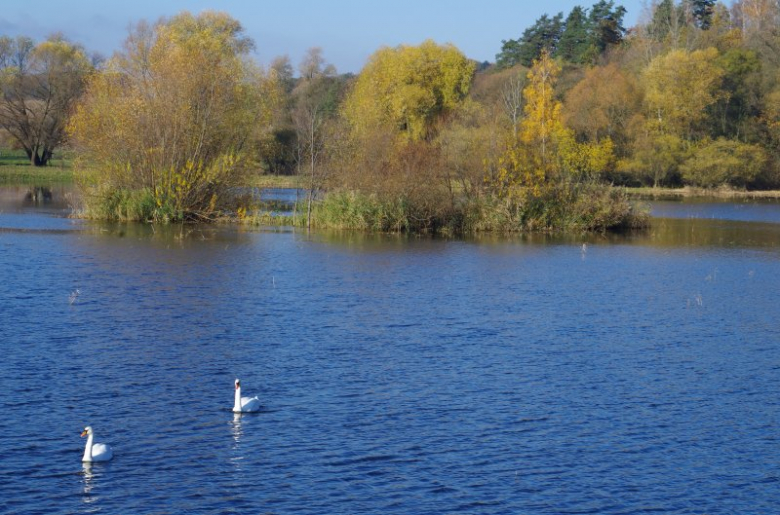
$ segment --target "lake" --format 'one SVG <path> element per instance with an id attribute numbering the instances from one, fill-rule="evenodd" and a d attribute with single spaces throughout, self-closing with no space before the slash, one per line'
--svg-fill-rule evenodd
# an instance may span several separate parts
<path id="1" fill-rule="evenodd" d="M 1 188 L 0 194 L 0 513 L 53 514 L 93 513 L 508 514 L 774 514 L 780 505 L 780 301 L 780 204 L 652 202 L 653 223 L 647 232 L 622 235 L 485 237 L 454 239 L 300 231 L 286 228 L 104 224 L 66 218 L 70 201 L 67 186 L 34 198 L 23 188 Z M 112 462 L 81 465 L 85 442 L 78 435 L 87 424 L 115 451 Z M 259 396 L 263 407 L 257 414 L 233 415 L 233 379 L 241 378 L 244 394 Z"/>

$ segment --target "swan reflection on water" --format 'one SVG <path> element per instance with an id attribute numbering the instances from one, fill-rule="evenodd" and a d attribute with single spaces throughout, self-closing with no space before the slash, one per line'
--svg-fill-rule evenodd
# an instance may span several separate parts
<path id="1" fill-rule="evenodd" d="M 232 454 L 230 458 L 230 462 L 238 473 L 242 472 L 243 467 L 240 465 L 244 459 L 243 451 L 240 447 L 244 432 L 242 425 L 242 419 L 243 415 L 240 413 L 233 413 L 233 419 L 230 423 L 232 436 L 233 437 Z"/>
<path id="2" fill-rule="evenodd" d="M 92 494 L 96 477 L 92 470 L 92 463 L 88 462 L 82 462 L 82 471 L 81 475 L 83 479 L 82 501 L 87 504 L 91 504 L 97 501 L 98 497 Z"/>
<path id="3" fill-rule="evenodd" d="M 243 437 L 242 420 L 242 413 L 233 413 L 233 419 L 231 423 L 231 430 L 234 442 L 236 445 L 240 443 L 241 438 Z"/>

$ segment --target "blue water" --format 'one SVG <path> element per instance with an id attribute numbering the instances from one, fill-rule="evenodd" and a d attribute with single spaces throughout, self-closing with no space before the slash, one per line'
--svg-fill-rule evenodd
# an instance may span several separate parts
<path id="1" fill-rule="evenodd" d="M 733 514 L 776 513 L 780 504 L 780 447 L 778 439 L 780 377 L 779 226 L 744 222 L 663 220 L 646 234 L 607 238 L 554 237 L 460 240 L 318 233 L 243 227 L 163 228 L 71 222 L 46 212 L 6 210 L 0 220 L 0 400 L 0 513 L 284 513 Z M 82 467 L 82 428 L 92 425 L 97 441 L 112 444 L 115 456 L 111 463 Z M 240 377 L 245 393 L 261 397 L 263 412 L 236 417 L 231 413 L 234 378 Z"/>
<path id="2" fill-rule="evenodd" d="M 749 199 L 737 200 L 677 199 L 678 200 L 658 200 L 650 203 L 652 216 L 663 218 L 684 218 L 707 219 L 728 220 L 750 222 L 763 222 L 780 223 L 780 201 L 776 199 L 753 200 Z"/>

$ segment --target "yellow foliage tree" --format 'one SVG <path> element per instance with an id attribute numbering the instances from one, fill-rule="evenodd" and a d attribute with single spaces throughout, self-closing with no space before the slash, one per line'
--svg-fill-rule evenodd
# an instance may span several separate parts
<path id="1" fill-rule="evenodd" d="M 657 57 L 646 68 L 643 75 L 645 88 L 645 103 L 648 120 L 654 120 L 658 130 L 662 132 L 671 132 L 682 138 L 692 138 L 697 127 L 706 117 L 706 108 L 716 103 L 722 94 L 720 88 L 724 72 L 715 62 L 718 57 L 718 51 L 714 48 L 689 52 L 682 50 L 672 50 L 668 54 Z"/>
<path id="2" fill-rule="evenodd" d="M 468 94 L 475 68 L 474 63 L 469 60 L 453 45 L 439 45 L 429 40 L 418 46 L 401 46 L 394 48 L 382 48 L 371 56 L 368 63 L 361 72 L 345 104 L 345 114 L 356 133 L 363 134 L 379 128 L 389 130 L 407 141 L 418 141 L 429 137 L 439 117 L 459 104 Z"/>
<path id="3" fill-rule="evenodd" d="M 241 183 L 247 157 L 247 143 L 254 130 L 270 124 L 271 105 L 278 96 L 275 81 L 248 63 L 244 57 L 252 47 L 252 41 L 244 36 L 240 23 L 224 13 L 206 12 L 195 16 L 186 12 L 152 26 L 141 23 L 125 42 L 125 50 L 108 62 L 105 72 L 95 75 L 71 122 L 70 131 L 89 165 L 99 172 L 94 178 L 105 198 L 120 190 L 150 192 L 155 206 L 155 218 L 208 217 L 228 189 Z"/>
<path id="4" fill-rule="evenodd" d="M 559 147 L 559 151 L 567 171 L 577 180 L 589 179 L 595 179 L 604 174 L 612 171 L 615 165 L 614 145 L 610 137 L 605 137 L 598 141 L 592 142 L 577 142 L 572 138 L 564 138 Z"/>
<path id="5" fill-rule="evenodd" d="M 561 103 L 554 97 L 554 88 L 560 68 L 547 52 L 543 52 L 542 56 L 534 63 L 528 74 L 527 84 L 523 91 L 524 101 L 524 115 L 516 138 L 511 134 L 505 155 L 500 159 L 498 177 L 499 195 L 517 199 L 522 198 L 527 191 L 536 196 L 542 195 L 558 179 L 563 168 L 559 153 L 560 144 L 573 138 L 572 133 L 563 126 L 561 111 Z"/>

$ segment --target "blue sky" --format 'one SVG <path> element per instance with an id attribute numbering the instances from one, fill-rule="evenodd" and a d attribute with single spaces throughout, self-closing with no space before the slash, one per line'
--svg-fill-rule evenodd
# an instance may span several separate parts
<path id="1" fill-rule="evenodd" d="M 0 7 L 0 35 L 25 34 L 39 41 L 54 32 L 62 32 L 70 39 L 107 56 L 121 47 L 130 25 L 141 20 L 153 21 L 186 10 L 196 13 L 206 10 L 225 11 L 240 21 L 256 44 L 256 60 L 266 65 L 276 56 L 286 54 L 296 66 L 309 47 L 323 47 L 324 57 L 341 72 L 358 72 L 366 62 L 367 57 L 380 47 L 419 43 L 429 38 L 441 43 L 454 43 L 469 57 L 481 61 L 494 61 L 504 39 L 515 39 L 542 14 L 568 13 L 574 5 L 590 6 L 597 1 L 555 0 L 535 1 L 511 0 L 385 0 L 378 2 L 367 0 L 334 0 L 317 2 L 298 0 L 155 0 L 125 0 L 118 2 L 107 0 L 86 0 L 66 2 L 52 0 L 18 1 L 4 0 L 5 6 Z M 647 0 L 616 0 L 628 10 L 625 20 L 626 27 L 636 25 Z"/>

